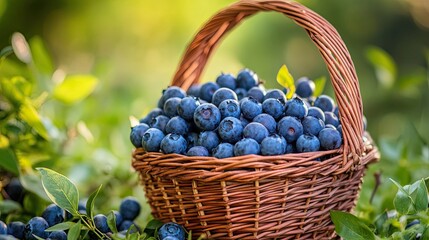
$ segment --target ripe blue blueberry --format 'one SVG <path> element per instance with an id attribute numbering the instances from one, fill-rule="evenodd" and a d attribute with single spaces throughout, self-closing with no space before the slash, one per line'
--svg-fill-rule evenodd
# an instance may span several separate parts
<path id="1" fill-rule="evenodd" d="M 418 219 L 416 219 L 410 222 L 406 225 L 405 229 L 407 229 L 415 225 L 420 224 L 420 220 Z"/>
<path id="2" fill-rule="evenodd" d="M 213 131 L 204 131 L 200 133 L 197 144 L 198 146 L 202 146 L 206 148 L 209 152 L 211 152 L 213 148 L 214 148 L 220 143 L 218 135 Z"/>
<path id="3" fill-rule="evenodd" d="M 118 228 L 123 221 L 123 217 L 122 216 L 119 212 L 119 211 L 114 210 L 113 212 L 115 216 L 115 224 L 117 228 Z"/>
<path id="4" fill-rule="evenodd" d="M 78 212 L 82 214 L 86 214 L 86 201 L 80 200 L 78 203 Z M 73 215 L 72 214 L 65 210 L 64 211 L 65 215 L 65 219 L 68 220 L 73 218 Z"/>
<path id="5" fill-rule="evenodd" d="M 8 233 L 8 229 L 6 224 L 2 221 L 0 221 L 0 235 L 6 235 Z"/>
<path id="6" fill-rule="evenodd" d="M 314 106 L 317 107 L 318 107 L 324 112 L 328 111 L 329 112 L 333 112 L 334 110 L 335 105 L 334 100 L 330 97 L 326 95 L 319 95 L 321 96 L 317 97 L 314 103 Z"/>
<path id="7" fill-rule="evenodd" d="M 122 216 L 123 220 L 129 220 L 133 221 L 140 213 L 141 208 L 140 204 L 137 200 L 136 198 L 129 196 L 125 198 L 124 198 L 120 204 L 119 211 L 119 212 Z"/>
<path id="8" fill-rule="evenodd" d="M 243 128 L 249 124 L 250 123 L 249 120 L 247 120 L 242 114 L 240 116 L 240 120 L 243 127 Z"/>
<path id="9" fill-rule="evenodd" d="M 118 228 L 118 231 L 123 231 L 127 232 L 130 228 L 129 234 L 130 233 L 140 232 L 140 229 L 136 223 L 132 221 L 128 220 L 124 220 L 120 225 Z"/>
<path id="10" fill-rule="evenodd" d="M 221 119 L 223 119 L 227 117 L 232 117 L 239 118 L 241 113 L 241 110 L 238 101 L 230 99 L 222 101 L 219 105 L 219 110 L 221 115 Z"/>
<path id="11" fill-rule="evenodd" d="M 306 77 L 303 77 L 299 79 L 298 80 L 296 83 L 296 89 L 295 93 L 299 96 L 303 98 L 307 98 L 313 95 L 314 89 L 315 91 L 315 86 L 314 82 Z"/>
<path id="12" fill-rule="evenodd" d="M 285 106 L 284 105 L 279 99 L 270 98 L 264 101 L 263 100 L 262 106 L 263 112 L 268 114 L 275 118 L 276 119 L 280 119 L 282 116 L 283 118 Z"/>
<path id="13" fill-rule="evenodd" d="M 101 232 L 103 233 L 107 233 L 111 231 L 110 230 L 107 223 L 107 217 L 105 215 L 101 214 L 98 214 L 93 217 L 95 227 Z"/>
<path id="14" fill-rule="evenodd" d="M 321 148 L 326 150 L 330 150 L 337 149 L 340 147 L 342 142 L 340 132 L 339 134 L 338 130 L 331 128 L 325 128 L 320 131 L 318 136 L 320 143 Z"/>
<path id="15" fill-rule="evenodd" d="M 158 117 L 156 116 L 162 115 L 164 114 L 162 109 L 160 108 L 156 108 L 152 110 L 145 116 L 145 117 L 139 120 L 141 122 L 139 123 L 144 123 L 149 125 L 153 118 Z"/>
<path id="16" fill-rule="evenodd" d="M 265 94 L 264 90 L 259 87 L 254 87 L 250 89 L 249 90 L 247 93 L 247 97 L 251 97 L 255 99 L 259 102 L 262 103 L 264 99 Z"/>
<path id="17" fill-rule="evenodd" d="M 198 98 L 200 97 L 200 93 L 201 85 L 199 84 L 192 84 L 194 85 L 190 86 L 186 93 L 188 96 L 192 96 Z"/>
<path id="18" fill-rule="evenodd" d="M 261 154 L 265 156 L 280 155 L 284 154 L 286 150 L 287 143 L 285 139 L 281 136 L 276 134 L 273 134 L 263 139 L 261 143 Z"/>
<path id="19" fill-rule="evenodd" d="M 339 107 L 337 106 L 335 106 L 333 113 L 334 111 L 334 113 L 337 117 L 338 119 L 339 117 Z"/>
<path id="20" fill-rule="evenodd" d="M 186 136 L 185 138 L 187 142 L 188 149 L 197 145 L 198 137 L 199 134 L 195 132 L 189 132 Z"/>
<path id="21" fill-rule="evenodd" d="M 67 240 L 67 234 L 63 231 L 54 231 L 49 233 L 48 238 L 47 240 Z"/>
<path id="22" fill-rule="evenodd" d="M 211 82 L 207 82 L 202 85 L 200 91 L 200 98 L 208 102 L 211 102 L 213 95 L 216 91 L 217 90 L 219 89 L 219 85 L 215 83 Z"/>
<path id="23" fill-rule="evenodd" d="M 160 130 L 165 133 L 165 127 L 170 119 L 170 118 L 164 115 L 161 115 L 156 117 L 151 121 L 150 126 L 152 128 L 156 128 Z"/>
<path id="24" fill-rule="evenodd" d="M 64 211 L 58 206 L 54 204 L 51 204 L 43 211 L 42 216 L 47 222 L 49 226 L 50 227 L 64 221 Z"/>
<path id="25" fill-rule="evenodd" d="M 220 159 L 232 157 L 234 156 L 234 147 L 232 144 L 228 143 L 222 143 L 220 144 L 214 148 L 212 152 L 213 156 Z"/>
<path id="26" fill-rule="evenodd" d="M 267 137 L 269 134 L 269 133 L 266 127 L 260 123 L 256 122 L 250 122 L 243 130 L 243 137 L 248 138 L 254 139 L 255 140 L 259 143 L 261 143 L 263 139 Z"/>
<path id="27" fill-rule="evenodd" d="M 301 123 L 297 118 L 289 116 L 285 116 L 287 117 L 283 117 L 278 123 L 277 126 L 278 134 L 284 137 L 288 143 L 295 142 L 298 138 L 299 136 L 303 134 L 303 127 Z"/>
<path id="28" fill-rule="evenodd" d="M 240 100 L 246 97 L 247 95 L 247 90 L 243 88 L 237 88 L 236 87 L 235 92 L 237 96 L 238 100 Z"/>
<path id="29" fill-rule="evenodd" d="M 252 71 L 248 69 L 242 69 L 238 74 L 236 79 L 238 88 L 243 88 L 246 90 L 248 90 L 258 85 L 258 78 L 257 74 Z"/>
<path id="30" fill-rule="evenodd" d="M 307 115 L 308 111 L 308 109 L 304 102 L 299 97 L 295 97 L 290 100 L 287 101 L 285 105 L 285 115 L 288 116 L 292 116 L 301 119 Z"/>
<path id="31" fill-rule="evenodd" d="M 242 138 L 243 128 L 242 122 L 238 119 L 233 117 L 225 117 L 227 118 L 223 119 L 219 125 L 218 129 L 218 133 L 221 139 L 225 142 L 231 143 L 235 143 L 241 139 Z"/>
<path id="32" fill-rule="evenodd" d="M 186 97 L 182 99 L 177 107 L 177 112 L 179 116 L 186 120 L 192 120 L 195 109 L 200 105 L 200 103 L 196 98 L 192 97 Z"/>
<path id="33" fill-rule="evenodd" d="M 188 150 L 186 155 L 189 156 L 209 156 L 209 152 L 208 151 L 205 147 L 201 146 L 195 146 L 193 147 Z"/>
<path id="34" fill-rule="evenodd" d="M 194 118 L 194 122 L 199 129 L 206 131 L 210 131 L 216 129 L 219 124 L 221 119 L 221 115 L 219 110 L 215 105 L 208 103 L 204 103 L 206 104 L 202 104 L 195 109 L 193 120 Z"/>
<path id="35" fill-rule="evenodd" d="M 339 120 L 336 115 L 332 112 L 324 112 L 325 116 L 325 124 L 330 124 L 336 127 L 340 124 Z"/>
<path id="36" fill-rule="evenodd" d="M 251 120 L 258 115 L 262 113 L 262 105 L 255 99 L 251 97 L 243 99 L 240 105 L 241 111 L 243 115 L 246 119 Z"/>
<path id="37" fill-rule="evenodd" d="M 165 154 L 177 153 L 178 154 L 184 154 L 187 148 L 187 143 L 183 136 L 176 134 L 172 133 L 167 135 L 162 139 L 160 149 L 161 147 L 161 151 Z M 124 219 L 126 219 L 125 216 Z"/>
<path id="38" fill-rule="evenodd" d="M 287 143 L 286 148 L 285 154 L 294 153 L 298 152 L 296 150 L 296 149 L 295 145 L 292 143 Z"/>
<path id="39" fill-rule="evenodd" d="M 228 88 L 232 90 L 235 90 L 236 88 L 236 81 L 235 77 L 231 74 L 223 74 L 223 73 L 217 77 L 216 82 L 219 86 L 219 87 L 224 88 Z"/>
<path id="40" fill-rule="evenodd" d="M 6 192 L 8 198 L 16 202 L 22 203 L 24 198 L 25 192 L 23 187 L 19 179 L 20 178 L 12 178 L 10 182 L 4 187 L 5 192 Z"/>
<path id="41" fill-rule="evenodd" d="M 150 152 L 159 152 L 162 139 L 165 137 L 164 133 L 160 130 L 156 128 L 151 128 L 147 130 L 143 136 L 142 142 L 142 146 L 145 151 Z"/>
<path id="42" fill-rule="evenodd" d="M 234 100 L 238 100 L 236 93 L 232 90 L 228 88 L 220 88 L 213 94 L 211 102 L 218 107 L 220 103 L 225 100 L 230 99 Z"/>
<path id="43" fill-rule="evenodd" d="M 297 151 L 301 153 L 306 152 L 311 152 L 318 151 L 320 148 L 320 144 L 319 140 L 316 136 L 307 134 L 303 134 L 297 139 L 296 143 L 296 147 Z"/>
<path id="44" fill-rule="evenodd" d="M 307 116 L 311 116 L 321 119 L 324 123 L 325 119 L 325 115 L 324 113 L 320 108 L 316 107 L 309 107 L 308 110 L 308 112 Z"/>
<path id="45" fill-rule="evenodd" d="M 340 134 L 341 138 L 343 138 L 342 125 L 340 124 L 337 128 L 337 130 Z"/>
<path id="46" fill-rule="evenodd" d="M 276 128 L 277 124 L 275 120 L 271 115 L 265 113 L 261 113 L 263 114 L 260 114 L 253 119 L 253 122 L 257 122 L 260 123 L 266 127 L 269 132 L 270 133 L 274 133 L 276 132 Z"/>
<path id="47" fill-rule="evenodd" d="M 165 127 L 165 131 L 167 134 L 171 133 L 175 133 L 180 135 L 184 135 L 188 132 L 189 128 L 189 123 L 185 120 L 182 118 L 178 116 L 176 116 L 170 119 Z"/>
<path id="48" fill-rule="evenodd" d="M 36 238 L 32 235 L 35 235 L 42 238 L 47 238 L 49 233 L 44 231 L 49 227 L 47 222 L 46 221 L 46 220 L 41 217 L 35 217 L 31 219 L 30 219 L 26 226 L 25 225 L 24 233 L 25 239 L 30 240 L 36 240 Z"/>
<path id="49" fill-rule="evenodd" d="M 148 125 L 144 123 L 141 123 L 133 127 L 131 127 L 130 138 L 132 144 L 137 148 L 142 147 L 142 138 L 144 134 L 149 128 L 149 126 Z"/>
<path id="50" fill-rule="evenodd" d="M 163 108 L 166 101 L 171 98 L 175 97 L 182 98 L 186 97 L 186 92 L 182 89 L 179 87 L 175 86 L 171 86 L 169 87 L 163 91 L 163 94 L 159 101 L 158 106 L 159 108 Z"/>
<path id="51" fill-rule="evenodd" d="M 260 152 L 260 146 L 256 140 L 249 138 L 243 138 L 243 139 L 237 142 L 234 146 L 234 155 L 236 156 L 240 156 L 254 154 L 259 154 Z"/>
<path id="52" fill-rule="evenodd" d="M 302 122 L 303 128 L 303 132 L 306 134 L 314 135 L 317 136 L 320 131 L 325 127 L 325 123 L 320 119 L 312 116 L 307 116 L 303 118 Z"/>
<path id="53" fill-rule="evenodd" d="M 281 90 L 277 89 L 272 89 L 267 91 L 264 97 L 264 101 L 271 98 L 275 99 L 279 99 L 282 102 L 286 102 L 286 97 L 284 93 Z"/>
<path id="54" fill-rule="evenodd" d="M 24 234 L 25 224 L 19 221 L 13 221 L 15 222 L 10 222 L 7 227 L 7 234 L 10 235 L 11 235 L 18 239 L 22 239 L 24 238 Z"/>
<path id="55" fill-rule="evenodd" d="M 158 238 L 161 240 L 163 240 L 167 238 L 168 237 L 173 237 L 179 240 L 184 240 L 185 238 L 185 231 L 182 226 L 178 224 L 173 222 L 169 222 L 162 225 L 160 229 L 159 227 L 158 234 Z"/>
<path id="56" fill-rule="evenodd" d="M 177 109 L 181 101 L 181 98 L 175 97 L 174 97 L 167 100 L 166 101 L 163 108 L 164 112 L 165 115 L 171 118 L 178 115 Z"/>
<path id="57" fill-rule="evenodd" d="M 331 124 L 325 124 L 325 128 L 329 128 L 336 129 L 336 127 Z"/>

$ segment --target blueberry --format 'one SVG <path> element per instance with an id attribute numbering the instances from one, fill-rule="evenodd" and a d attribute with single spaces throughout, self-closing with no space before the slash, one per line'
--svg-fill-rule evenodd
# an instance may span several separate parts
<path id="1" fill-rule="evenodd" d="M 235 92 L 237 96 L 238 100 L 240 100 L 246 97 L 247 95 L 247 90 L 243 88 L 239 88 L 235 89 Z"/>
<path id="2" fill-rule="evenodd" d="M 338 129 L 336 127 L 331 124 L 325 124 L 325 128 Z"/>
<path id="3" fill-rule="evenodd" d="M 192 96 L 198 98 L 200 97 L 200 93 L 201 85 L 199 84 L 192 84 L 194 85 L 190 86 L 186 93 L 188 96 Z"/>
<path id="4" fill-rule="evenodd" d="M 295 145 L 292 143 L 287 143 L 285 153 L 286 154 L 292 153 L 296 153 L 297 152 L 296 149 Z"/>
<path id="5" fill-rule="evenodd" d="M 182 98 L 186 97 L 186 92 L 182 89 L 179 87 L 175 86 L 171 86 L 169 87 L 163 91 L 163 94 L 159 101 L 158 106 L 159 108 L 163 108 L 164 105 L 167 100 L 174 97 Z"/>
<path id="6" fill-rule="evenodd" d="M 151 128 L 147 130 L 143 136 L 142 142 L 142 146 L 145 151 L 150 152 L 159 152 L 162 139 L 165 137 L 164 133 L 160 130 L 156 128 Z"/>
<path id="7" fill-rule="evenodd" d="M 24 198 L 25 192 L 23 187 L 19 179 L 17 178 L 12 178 L 10 182 L 4 188 L 8 198 L 16 202 L 22 203 Z"/>
<path id="8" fill-rule="evenodd" d="M 240 120 L 243 127 L 243 128 L 249 124 L 250 123 L 249 120 L 248 120 L 242 115 L 240 115 Z"/>
<path id="9" fill-rule="evenodd" d="M 36 238 L 32 235 L 35 235 L 42 238 L 47 238 L 49 233 L 44 231 L 49 227 L 49 226 L 45 219 L 41 217 L 33 217 L 35 218 L 30 219 L 26 226 L 25 227 L 24 231 L 25 239 L 30 240 L 36 240 Z"/>
<path id="10" fill-rule="evenodd" d="M 169 117 L 162 115 L 156 117 L 151 121 L 150 126 L 152 128 L 156 128 L 160 130 L 165 133 L 165 127 L 170 119 Z"/>
<path id="11" fill-rule="evenodd" d="M 177 112 L 179 116 L 186 120 L 192 120 L 195 109 L 200 105 L 200 103 L 196 98 L 190 97 L 186 97 L 182 99 L 177 107 Z"/>
<path id="12" fill-rule="evenodd" d="M 174 237 L 179 240 L 184 240 L 185 238 L 185 231 L 182 226 L 178 224 L 173 222 L 169 222 L 162 225 L 160 229 L 159 227 L 158 234 L 158 238 L 161 240 L 163 240 L 168 237 Z"/>
<path id="13" fill-rule="evenodd" d="M 295 117 L 301 119 L 307 115 L 308 111 L 308 109 L 304 102 L 299 97 L 295 97 L 290 100 L 287 101 L 285 105 L 285 115 Z"/>
<path id="14" fill-rule="evenodd" d="M 67 240 L 67 234 L 63 231 L 52 231 L 54 232 L 50 232 L 48 236 L 48 239 L 53 240 Z"/>
<path id="15" fill-rule="evenodd" d="M 221 143 L 213 149 L 212 154 L 213 152 L 213 157 L 219 158 L 220 159 L 232 157 L 234 156 L 234 147 L 232 144 L 228 143 Z"/>
<path id="16" fill-rule="evenodd" d="M 223 73 L 217 77 L 216 82 L 219 86 L 219 87 L 224 88 L 228 88 L 232 90 L 236 89 L 236 81 L 235 77 L 231 74 L 223 74 Z"/>
<path id="17" fill-rule="evenodd" d="M 338 130 L 331 128 L 326 128 L 326 127 L 320 131 L 318 136 L 320 143 L 321 148 L 326 150 L 330 150 L 337 149 L 340 147 L 342 142 L 340 134 L 338 131 Z"/>
<path id="18" fill-rule="evenodd" d="M 13 221 L 15 222 L 10 222 L 7 227 L 7 234 L 10 235 L 11 235 L 18 239 L 22 239 L 24 238 L 24 234 L 25 224 L 21 222 L 17 221 Z"/>
<path id="19" fill-rule="evenodd" d="M 208 102 L 211 102 L 213 95 L 219 88 L 219 87 L 220 86 L 215 83 L 211 82 L 207 82 L 202 85 L 200 91 L 200 98 Z"/>
<path id="20" fill-rule="evenodd" d="M 278 123 L 277 126 L 278 134 L 284 137 L 288 143 L 295 142 L 298 138 L 299 136 L 303 134 L 303 127 L 301 123 L 297 118 L 289 116 L 285 116 L 287 117 L 283 117 Z"/>
<path id="21" fill-rule="evenodd" d="M 254 154 L 259 154 L 260 152 L 260 146 L 256 140 L 249 138 L 243 138 L 243 139 L 237 142 L 234 146 L 234 155 L 236 156 L 240 156 Z"/>
<path id="22" fill-rule="evenodd" d="M 122 216 L 123 220 L 129 220 L 133 221 L 140 213 L 141 208 L 140 204 L 137 200 L 136 198 L 128 196 L 129 197 L 124 198 L 120 204 L 119 211 L 119 212 Z"/>
<path id="23" fill-rule="evenodd" d="M 218 126 L 220 122 L 221 116 L 219 109 L 214 105 L 209 103 L 205 103 L 197 107 L 194 113 L 194 121 L 197 127 L 202 130 L 209 131 L 214 130 Z"/>
<path id="24" fill-rule="evenodd" d="M 205 147 L 209 152 L 211 152 L 213 148 L 214 148 L 220 143 L 218 135 L 213 131 L 204 131 L 202 132 L 201 132 L 198 138 L 198 140 L 197 145 Z"/>
<path id="25" fill-rule="evenodd" d="M 264 90 L 259 87 L 252 87 L 247 93 L 247 97 L 252 97 L 258 101 L 258 102 L 262 103 L 264 99 L 265 94 Z"/>
<path id="26" fill-rule="evenodd" d="M 308 110 L 308 112 L 307 116 L 311 116 L 321 119 L 324 123 L 325 119 L 325 115 L 324 113 L 320 108 L 316 107 L 309 107 Z"/>
<path id="27" fill-rule="evenodd" d="M 188 149 L 197 145 L 198 137 L 199 134 L 195 132 L 189 132 L 186 136 L 185 138 L 187 142 Z"/>
<path id="28" fill-rule="evenodd" d="M 334 111 L 334 113 L 337 117 L 338 119 L 339 117 L 339 108 L 337 105 L 334 109 L 333 113 Z"/>
<path id="29" fill-rule="evenodd" d="M 165 154 L 177 153 L 178 154 L 184 154 L 187 148 L 187 143 L 185 139 L 180 135 L 172 133 L 167 135 L 162 139 L 161 144 L 161 151 Z"/>
<path id="30" fill-rule="evenodd" d="M 82 214 L 86 214 L 86 202 L 81 200 L 81 201 L 78 202 L 78 212 Z M 67 211 L 64 210 L 65 215 L 65 219 L 68 220 L 73 218 L 72 214 Z"/>
<path id="31" fill-rule="evenodd" d="M 126 220 L 122 222 L 118 228 L 118 231 L 125 231 L 125 232 L 133 226 L 136 228 L 131 229 L 129 233 L 141 232 L 140 231 L 140 229 L 137 224 L 132 221 L 128 220 Z"/>
<path id="32" fill-rule="evenodd" d="M 99 232 L 106 233 L 110 232 L 110 230 L 107 223 L 107 217 L 105 215 L 101 214 L 97 214 L 96 216 L 95 214 L 93 221 L 94 219 L 94 224 L 97 229 L 101 231 Z"/>
<path id="33" fill-rule="evenodd" d="M 255 99 L 251 97 L 243 99 L 243 100 L 240 105 L 241 111 L 244 117 L 250 120 L 251 120 L 258 115 L 262 113 L 262 105 Z"/>
<path id="34" fill-rule="evenodd" d="M 412 221 L 406 225 L 405 229 L 407 229 L 415 225 L 420 224 L 420 220 L 416 219 Z"/>
<path id="35" fill-rule="evenodd" d="M 149 126 L 148 125 L 144 123 L 141 123 L 133 127 L 131 127 L 130 138 L 132 144 L 137 148 L 143 147 L 142 146 L 142 139 L 143 135 L 149 128 Z"/>
<path id="36" fill-rule="evenodd" d="M 140 123 L 151 124 L 149 123 L 153 120 L 152 119 L 160 115 L 163 115 L 164 114 L 162 109 L 160 108 L 156 108 L 152 110 L 144 117 L 145 118 L 140 119 Z"/>
<path id="37" fill-rule="evenodd" d="M 177 116 L 170 119 L 165 127 L 165 131 L 167 134 L 171 133 L 175 133 L 180 135 L 184 135 L 188 132 L 189 128 L 189 125 L 187 121 L 182 118 L 178 116 Z"/>
<path id="38" fill-rule="evenodd" d="M 209 152 L 208 151 L 205 147 L 201 146 L 195 146 L 193 147 L 188 150 L 186 155 L 189 156 L 209 156 Z"/>
<path id="39" fill-rule="evenodd" d="M 328 111 L 329 112 L 333 112 L 334 110 L 335 105 L 334 100 L 330 97 L 326 95 L 319 95 L 321 96 L 317 97 L 314 103 L 314 106 L 317 107 L 318 107 L 324 112 Z"/>
<path id="40" fill-rule="evenodd" d="M 6 224 L 2 221 L 0 221 L 0 235 L 4 235 L 8 234 L 8 229 Z"/>
<path id="41" fill-rule="evenodd" d="M 122 216 L 119 212 L 119 211 L 114 210 L 113 212 L 115 216 L 115 224 L 117 228 L 118 228 L 123 221 L 123 217 Z"/>
<path id="42" fill-rule="evenodd" d="M 253 119 L 253 122 L 257 122 L 260 123 L 265 126 L 269 133 L 274 133 L 276 132 L 276 128 L 277 124 L 275 120 L 271 115 L 265 113 L 261 113 L 263 114 L 260 114 Z"/>
<path id="43" fill-rule="evenodd" d="M 336 115 L 332 112 L 324 112 L 325 116 L 325 124 L 330 124 L 336 127 L 340 124 L 339 120 Z"/>
<path id="44" fill-rule="evenodd" d="M 238 100 L 237 97 L 236 93 L 232 90 L 228 88 L 219 88 L 213 95 L 212 100 L 211 102 L 218 107 L 220 103 L 225 100 L 230 99 L 234 100 Z"/>
<path id="45" fill-rule="evenodd" d="M 262 106 L 263 112 L 268 114 L 277 119 L 281 118 L 284 114 L 284 110 L 285 108 L 283 103 L 278 99 L 269 98 L 262 103 Z"/>
<path id="46" fill-rule="evenodd" d="M 163 108 L 164 112 L 165 115 L 171 118 L 172 117 L 177 116 L 178 114 L 177 110 L 179 105 L 181 101 L 181 98 L 175 97 L 168 99 L 165 103 Z"/>
<path id="47" fill-rule="evenodd" d="M 287 143 L 285 139 L 281 136 L 276 134 L 273 134 L 263 139 L 261 143 L 261 154 L 265 156 L 280 155 L 284 154 L 286 150 Z"/>
<path id="48" fill-rule="evenodd" d="M 284 93 L 281 90 L 277 89 L 270 89 L 272 90 L 268 90 L 264 97 L 264 101 L 271 98 L 275 99 L 279 99 L 282 102 L 286 102 L 286 97 Z"/>
<path id="49" fill-rule="evenodd" d="M 242 138 L 243 128 L 242 122 L 238 119 L 233 117 L 225 117 L 227 118 L 223 119 L 219 125 L 218 130 L 219 135 L 221 139 L 225 142 L 231 143 L 235 143 L 241 139 Z"/>
<path id="50" fill-rule="evenodd" d="M 340 134 L 341 138 L 343 138 L 342 125 L 340 124 L 337 128 L 337 130 Z"/>
<path id="51" fill-rule="evenodd" d="M 325 123 L 320 119 L 312 116 L 307 116 L 303 118 L 302 123 L 303 127 L 303 131 L 305 134 L 309 134 L 317 136 L 320 131 L 325 127 Z"/>
<path id="52" fill-rule="evenodd" d="M 255 140 L 259 143 L 261 143 L 263 139 L 267 137 L 269 134 L 269 133 L 266 127 L 260 123 L 256 122 L 250 122 L 243 130 L 243 136 L 246 138 L 250 138 Z"/>
<path id="53" fill-rule="evenodd" d="M 301 153 L 306 152 L 311 152 L 318 151 L 320 148 L 320 144 L 319 140 L 316 136 L 307 134 L 303 134 L 297 139 L 296 143 L 296 147 L 297 151 Z"/>
<path id="54" fill-rule="evenodd" d="M 248 69 L 242 69 L 238 74 L 236 79 L 238 88 L 242 88 L 246 90 L 248 90 L 258 85 L 258 78 L 257 74 L 252 71 Z"/>
<path id="55" fill-rule="evenodd" d="M 58 206 L 54 204 L 51 204 L 43 211 L 42 216 L 47 222 L 49 226 L 50 227 L 64 221 L 64 211 Z"/>
<path id="56" fill-rule="evenodd" d="M 239 118 L 241 113 L 241 110 L 238 101 L 230 99 L 222 101 L 219 105 L 219 110 L 221 115 L 221 119 L 223 119 L 227 117 L 232 117 Z"/>
<path id="57" fill-rule="evenodd" d="M 298 80 L 296 83 L 296 89 L 295 93 L 299 96 L 303 98 L 307 98 L 313 95 L 315 89 L 315 85 L 314 82 L 306 77 L 303 77 L 299 79 Z"/>

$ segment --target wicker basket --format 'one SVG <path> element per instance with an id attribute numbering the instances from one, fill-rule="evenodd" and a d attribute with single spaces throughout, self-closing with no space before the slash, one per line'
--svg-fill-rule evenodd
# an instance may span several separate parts
<path id="1" fill-rule="evenodd" d="M 344 142 L 341 148 L 336 150 L 274 156 L 266 156 L 252 155 L 222 159 L 210 157 L 189 157 L 181 155 L 146 152 L 141 149 L 134 149 L 132 166 L 138 172 L 154 217 L 166 222 L 173 221 L 183 225 L 196 236 L 204 232 L 211 239 L 327 239 L 335 237 L 334 227 L 329 214 L 330 209 L 349 211 L 355 206 L 366 165 L 379 159 L 379 154 L 370 137 L 363 129 L 361 96 L 353 62 L 345 45 L 336 30 L 323 18 L 309 9 L 297 3 L 278 0 L 247 1 L 238 2 L 219 12 L 202 27 L 188 47 L 171 84 L 186 89 L 198 81 L 209 57 L 224 35 L 244 19 L 260 11 L 273 11 L 282 13 L 306 30 L 311 39 L 318 48 L 327 66 L 335 93 L 343 129 Z M 314 160 L 318 158 L 327 158 L 321 162 Z"/>

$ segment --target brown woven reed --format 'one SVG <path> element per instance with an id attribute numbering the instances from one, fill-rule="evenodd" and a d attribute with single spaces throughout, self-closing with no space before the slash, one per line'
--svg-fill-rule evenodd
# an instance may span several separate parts
<path id="1" fill-rule="evenodd" d="M 337 31 L 323 18 L 309 9 L 295 2 L 277 0 L 247 1 L 238 2 L 221 11 L 208 21 L 197 34 L 188 47 L 173 79 L 172 84 L 186 89 L 194 83 L 197 83 L 209 57 L 224 35 L 244 19 L 260 11 L 273 11 L 282 13 L 306 30 L 311 39 L 318 48 L 328 68 L 338 105 L 343 131 L 344 141 L 340 149 L 336 150 L 274 156 L 264 156 L 252 155 L 222 159 L 210 157 L 188 157 L 182 155 L 147 152 L 137 148 L 133 153 L 133 166 L 138 172 L 154 217 L 166 222 L 173 221 L 182 224 L 196 236 L 204 232 L 210 239 L 327 239 L 335 237 L 334 228 L 328 213 L 331 209 L 349 211 L 354 207 L 366 166 L 380 157 L 368 134 L 363 132 L 361 95 L 355 69 L 348 51 Z M 327 158 L 322 162 L 314 160 L 319 158 Z"/>

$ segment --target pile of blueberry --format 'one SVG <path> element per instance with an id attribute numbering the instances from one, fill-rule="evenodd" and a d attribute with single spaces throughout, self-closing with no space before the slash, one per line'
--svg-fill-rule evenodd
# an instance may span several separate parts
<path id="1" fill-rule="evenodd" d="M 130 139 L 135 148 L 142 148 L 148 152 L 161 152 L 166 154 L 175 153 L 190 156 L 212 156 L 218 158 L 225 158 L 250 154 L 269 155 L 277 155 L 337 149 L 342 145 L 342 128 L 339 119 L 338 108 L 332 98 L 326 95 L 313 96 L 315 85 L 313 81 L 305 77 L 299 79 L 296 83 L 296 90 L 294 95 L 291 99 L 287 99 L 283 91 L 276 89 L 266 91 L 255 73 L 248 69 L 242 69 L 236 77 L 230 74 L 222 74 L 217 77 L 216 82 L 208 82 L 201 85 L 192 85 L 187 92 L 175 85 L 165 89 L 158 103 L 158 107 L 154 109 L 135 126 L 131 128 Z"/>

